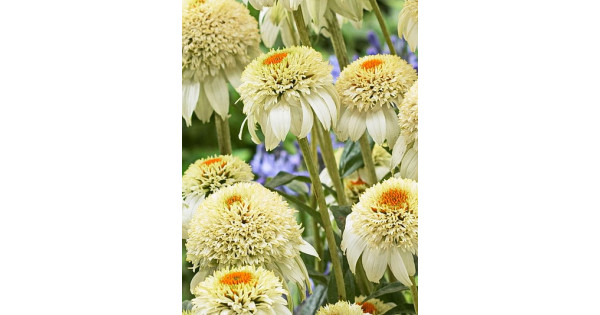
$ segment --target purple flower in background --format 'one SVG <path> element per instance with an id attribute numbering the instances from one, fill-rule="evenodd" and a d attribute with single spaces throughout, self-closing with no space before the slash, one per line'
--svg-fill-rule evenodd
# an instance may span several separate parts
<path id="1" fill-rule="evenodd" d="M 289 153 L 280 145 L 270 152 L 266 152 L 264 144 L 259 144 L 256 149 L 256 153 L 250 163 L 253 171 L 258 177 L 256 181 L 262 184 L 265 184 L 267 178 L 276 176 L 279 172 L 284 171 L 296 175 L 304 175 L 308 176 L 308 173 L 304 171 L 299 171 L 299 167 L 302 163 L 302 159 L 300 153 L 292 154 Z M 297 195 L 295 192 L 287 187 L 283 186 L 284 191 L 289 194 Z"/>
<path id="2" fill-rule="evenodd" d="M 329 58 L 329 62 L 333 67 L 332 71 L 333 81 L 335 83 L 340 74 L 341 70 L 340 69 L 339 63 L 335 55 L 330 55 Z"/>

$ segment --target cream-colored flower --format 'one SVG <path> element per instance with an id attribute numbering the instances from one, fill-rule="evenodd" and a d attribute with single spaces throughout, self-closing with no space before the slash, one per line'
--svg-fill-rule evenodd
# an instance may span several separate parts
<path id="1" fill-rule="evenodd" d="M 412 147 L 408 149 L 404 155 L 403 154 L 402 160 L 400 164 L 400 171 L 394 175 L 398 178 L 405 178 L 412 179 L 418 182 L 418 141 L 415 141 Z"/>
<path id="2" fill-rule="evenodd" d="M 286 47 L 297 45 L 298 39 L 296 34 L 295 23 L 290 11 L 286 10 L 279 1 L 277 4 L 271 7 L 264 7 L 259 14 L 259 22 L 261 33 L 261 37 L 265 46 L 269 48 L 273 47 L 278 35 L 281 33 L 281 37 L 283 42 Z"/>
<path id="3" fill-rule="evenodd" d="M 404 2 L 404 6 L 399 15 L 398 20 L 398 34 L 403 36 L 408 43 L 410 50 L 414 52 L 417 50 L 418 42 L 418 0 L 407 0 Z"/>
<path id="4" fill-rule="evenodd" d="M 182 310 L 182 315 L 191 315 L 193 314 L 192 311 L 188 310 Z"/>
<path id="5" fill-rule="evenodd" d="M 265 146 L 267 150 L 272 150 L 285 138 L 290 131 L 299 138 L 305 138 L 313 125 L 313 114 L 317 117 L 327 131 L 336 124 L 339 107 L 339 102 L 337 94 L 333 86 L 331 72 L 332 66 L 322 59 L 322 55 L 310 47 L 300 46 L 296 46 L 285 49 L 274 50 L 256 59 L 248 65 L 242 74 L 242 83 L 239 89 L 241 98 L 244 103 L 243 112 L 247 115 L 248 129 L 255 143 L 261 143 L 256 133 L 256 122 L 260 125 L 265 138 Z"/>
<path id="6" fill-rule="evenodd" d="M 366 129 L 376 143 L 381 145 L 387 138 L 389 147 L 393 147 L 399 133 L 397 118 L 394 107 L 399 105 L 407 91 L 417 79 L 417 73 L 408 63 L 398 56 L 388 55 L 372 55 L 360 58 L 345 68 L 341 73 L 336 83 L 336 88 L 340 96 L 342 107 L 342 114 L 336 130 L 337 137 L 343 141 L 349 138 L 353 141 L 357 141 L 363 134 Z"/>
<path id="7" fill-rule="evenodd" d="M 191 119 L 194 112 L 201 121 L 208 122 L 214 109 L 223 119 L 228 116 L 229 103 L 228 80 L 236 89 L 239 85 L 241 73 L 245 66 L 260 53 L 259 47 L 260 39 L 257 21 L 250 14 L 248 9 L 243 5 L 233 0 L 189 0 L 184 5 L 182 20 L 182 92 L 183 116 L 188 127 L 191 123 Z"/>
<path id="8" fill-rule="evenodd" d="M 288 10 L 292 10 L 293 11 L 297 10 L 299 5 L 304 1 L 302 0 L 277 0 L 279 1 L 273 0 L 243 0 L 246 5 L 249 1 L 256 10 L 261 10 L 265 7 L 272 7 L 276 5 L 276 2 L 280 3 L 282 6 Z"/>
<path id="9" fill-rule="evenodd" d="M 317 311 L 315 315 L 360 315 L 367 314 L 369 313 L 364 313 L 359 304 L 352 304 L 346 301 L 340 301 L 334 304 L 328 304 L 322 307 Z"/>
<path id="10" fill-rule="evenodd" d="M 300 251 L 318 257 L 314 248 L 301 238 L 302 229 L 295 219 L 295 212 L 280 195 L 265 188 L 257 183 L 239 183 L 232 186 L 226 187 L 207 197 L 201 204 L 190 222 L 189 237 L 186 244 L 188 261 L 192 262 L 194 268 L 200 268 L 200 272 L 192 279 L 192 286 L 214 270 L 227 266 L 241 266 L 248 265 L 261 266 L 273 272 L 284 279 L 295 282 L 303 296 L 307 285 L 310 289 L 308 273 L 300 255 Z"/>
<path id="11" fill-rule="evenodd" d="M 182 225 L 183 239 L 187 238 L 187 232 L 188 226 L 193 214 L 205 197 L 221 188 L 233 185 L 235 183 L 245 181 L 251 181 L 254 177 L 251 167 L 247 163 L 236 157 L 228 155 L 221 155 L 198 160 L 189 166 L 182 178 L 182 192 L 183 202 Z"/>
<path id="12" fill-rule="evenodd" d="M 417 253 L 418 233 L 418 195 L 417 183 L 409 179 L 391 178 L 383 182 L 368 188 L 360 198 L 359 202 L 352 207 L 352 213 L 348 215 L 341 245 L 341 249 L 346 253 L 350 268 L 354 273 L 358 259 L 362 256 L 362 262 L 368 279 L 378 284 L 388 265 L 396 278 L 402 283 L 410 287 L 412 283 L 409 277 L 416 273 L 413 257 Z"/>
<path id="13" fill-rule="evenodd" d="M 288 291 L 284 289 L 281 280 L 272 272 L 259 267 L 246 266 L 242 267 L 226 268 L 217 271 L 192 289 L 193 293 L 197 297 L 192 300 L 194 313 L 203 314 L 274 314 L 292 314 L 286 306 L 287 302 L 281 295 L 289 295 Z"/>
<path id="14" fill-rule="evenodd" d="M 355 303 L 361 306 L 362 310 L 367 313 L 374 315 L 380 315 L 385 313 L 390 310 L 396 306 L 396 304 L 391 302 L 387 303 L 375 298 L 370 299 L 364 303 L 366 296 L 361 295 L 355 298 Z"/>
<path id="15" fill-rule="evenodd" d="M 369 0 L 329 0 L 328 3 L 331 9 L 336 13 L 352 22 L 356 28 L 360 28 L 362 24 L 363 16 L 363 10 L 371 11 L 372 9 L 371 5 Z"/>
<path id="16" fill-rule="evenodd" d="M 405 154 L 406 150 L 406 145 L 418 140 L 418 81 L 416 81 L 405 95 L 404 99 L 399 107 L 399 112 L 398 116 L 400 129 L 400 136 L 398 140 L 395 144 L 393 150 L 391 167 L 393 168 L 398 165 Z M 416 146 L 412 146 L 417 150 Z"/>

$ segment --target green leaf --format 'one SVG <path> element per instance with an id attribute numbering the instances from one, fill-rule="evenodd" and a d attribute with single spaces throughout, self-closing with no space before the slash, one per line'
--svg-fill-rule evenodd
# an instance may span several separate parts
<path id="1" fill-rule="evenodd" d="M 314 281 L 320 283 L 324 285 L 327 285 L 329 281 L 329 276 L 323 274 L 314 270 L 310 269 L 308 271 L 307 269 L 310 278 Z"/>
<path id="2" fill-rule="evenodd" d="M 267 187 L 265 187 L 272 191 L 276 192 L 289 201 L 297 210 L 306 212 L 307 213 L 315 219 L 319 224 L 323 225 L 323 222 L 320 215 L 318 211 L 314 209 L 307 205 L 299 199 L 298 198 L 277 190 L 273 188 Z"/>
<path id="3" fill-rule="evenodd" d="M 321 306 L 326 303 L 327 293 L 327 287 L 323 285 L 317 285 L 314 290 L 313 294 L 307 298 L 304 302 L 299 308 L 298 314 L 303 315 L 314 315 Z"/>
<path id="4" fill-rule="evenodd" d="M 340 160 L 339 169 L 342 178 L 346 177 L 351 174 L 359 168 L 364 166 L 364 164 L 359 143 L 348 140 L 345 144 L 342 155 Z"/>
<path id="5" fill-rule="evenodd" d="M 300 176 L 289 173 L 282 171 L 275 176 L 267 181 L 264 186 L 268 188 L 275 188 L 286 184 L 289 183 L 294 180 L 298 180 L 303 182 L 310 183 L 310 178 L 305 176 Z"/>
<path id="6" fill-rule="evenodd" d="M 336 222 L 341 231 L 343 232 L 345 228 L 346 218 L 351 212 L 351 206 L 331 206 L 330 209 L 332 212 Z"/>
<path id="7" fill-rule="evenodd" d="M 409 290 L 410 288 L 406 286 L 399 282 L 395 282 L 386 285 L 378 289 L 366 298 L 365 297 L 365 301 L 366 301 L 373 298 L 377 298 L 384 295 L 393 293 L 398 292 L 404 290 Z"/>

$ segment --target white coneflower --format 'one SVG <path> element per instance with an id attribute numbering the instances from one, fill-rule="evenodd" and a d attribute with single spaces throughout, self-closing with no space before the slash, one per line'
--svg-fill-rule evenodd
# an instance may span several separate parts
<path id="1" fill-rule="evenodd" d="M 406 0 L 398 18 L 398 34 L 403 36 L 406 40 L 409 46 L 410 50 L 414 52 L 417 48 L 418 40 L 418 0 Z"/>
<path id="2" fill-rule="evenodd" d="M 397 118 L 394 107 L 400 104 L 404 95 L 409 88 L 417 79 L 417 73 L 409 64 L 398 56 L 388 55 L 373 55 L 360 58 L 345 68 L 341 73 L 336 83 L 336 88 L 340 96 L 342 107 L 342 114 L 336 131 L 337 137 L 344 141 L 349 137 L 352 141 L 356 141 L 364 134 L 365 128 L 377 144 L 381 144 L 387 139 L 389 146 L 393 147 L 399 133 Z"/>
<path id="3" fill-rule="evenodd" d="M 263 266 L 285 279 L 295 282 L 299 288 L 300 293 L 304 295 L 307 285 L 310 289 L 308 273 L 300 255 L 300 251 L 314 256 L 318 256 L 314 248 L 301 238 L 302 228 L 297 223 L 294 215 L 295 211 L 278 194 L 267 189 L 256 183 L 239 183 L 222 189 L 206 198 L 201 204 L 190 222 L 189 237 L 186 244 L 188 261 L 192 262 L 193 266 L 201 269 L 191 284 L 201 280 L 212 270 L 226 266 L 239 266 L 248 265 Z"/>
<path id="4" fill-rule="evenodd" d="M 290 294 L 283 288 L 281 280 L 272 272 L 259 267 L 244 266 L 246 267 L 228 268 L 219 270 L 192 289 L 193 293 L 197 297 L 192 300 L 193 305 L 193 311 L 199 314 L 278 314 L 292 314 L 286 306 L 288 302 L 281 296 Z"/>
<path id="5" fill-rule="evenodd" d="M 256 10 L 261 10 L 265 7 L 273 7 L 276 3 L 277 2 L 283 5 L 283 7 L 287 9 L 288 10 L 293 10 L 293 11 L 297 10 L 299 5 L 304 1 L 302 0 L 277 0 L 279 1 L 273 0 L 243 0 L 246 5 L 249 1 Z"/>
<path id="6" fill-rule="evenodd" d="M 391 168 L 392 168 L 399 164 L 405 153 L 406 145 L 418 140 L 418 81 L 416 81 L 405 95 L 404 99 L 399 107 L 398 119 L 400 128 L 400 136 L 393 149 Z M 413 148 L 417 149 L 415 144 Z"/>
<path id="7" fill-rule="evenodd" d="M 243 181 L 251 181 L 254 177 L 251 167 L 246 163 L 237 157 L 226 155 L 221 155 L 198 160 L 189 166 L 182 178 L 182 192 L 183 202 L 182 225 L 183 238 L 187 238 L 187 231 L 189 222 L 193 214 L 205 197 L 223 187 L 231 186 L 235 183 Z"/>
<path id="8" fill-rule="evenodd" d="M 191 124 L 191 115 L 195 112 L 199 119 L 204 122 L 208 122 L 214 109 L 223 119 L 227 118 L 229 106 L 228 80 L 236 89 L 238 87 L 242 70 L 252 59 L 260 53 L 259 47 L 260 39 L 257 22 L 250 14 L 248 9 L 240 3 L 233 0 L 193 0 L 184 5 L 182 20 L 182 92 L 183 116 L 187 125 Z"/>
<path id="9" fill-rule="evenodd" d="M 380 315 L 385 313 L 390 310 L 396 306 L 396 304 L 391 302 L 387 303 L 375 298 L 370 299 L 364 303 L 366 296 L 361 295 L 355 298 L 355 303 L 361 306 L 362 310 L 367 313 L 374 315 Z"/>
<path id="10" fill-rule="evenodd" d="M 299 138 L 305 138 L 313 126 L 313 115 L 317 116 L 326 131 L 336 124 L 339 107 L 339 100 L 332 83 L 333 79 L 331 73 L 332 66 L 322 59 L 322 55 L 310 47 L 300 46 L 295 46 L 286 49 L 274 50 L 256 59 L 248 65 L 242 74 L 242 83 L 239 89 L 241 98 L 244 103 L 243 111 L 247 116 L 248 128 L 254 142 L 258 144 L 260 140 L 256 134 L 256 123 L 260 124 L 262 132 L 265 136 L 265 146 L 267 150 L 271 150 L 277 146 L 279 142 L 285 139 L 289 131 Z"/>
<path id="11" fill-rule="evenodd" d="M 362 24 L 363 16 L 363 10 L 371 11 L 372 9 L 371 5 L 369 0 L 329 0 L 328 3 L 331 9 L 336 13 L 352 22 L 356 28 L 360 28 Z"/>
<path id="12" fill-rule="evenodd" d="M 357 261 L 362 256 L 362 263 L 368 279 L 378 284 L 388 265 L 396 278 L 402 283 L 408 286 L 413 285 L 409 277 L 416 273 L 413 257 L 417 252 L 418 234 L 418 195 L 417 183 L 409 179 L 391 178 L 383 182 L 368 188 L 360 198 L 359 202 L 352 207 L 352 213 L 348 215 L 341 245 L 341 249 L 346 253 L 351 271 L 355 272 Z"/>
<path id="13" fill-rule="evenodd" d="M 317 311 L 315 315 L 358 315 L 369 314 L 364 312 L 363 311 L 360 305 L 356 304 L 352 304 L 346 301 L 340 301 L 334 304 L 328 304 L 322 307 Z"/>

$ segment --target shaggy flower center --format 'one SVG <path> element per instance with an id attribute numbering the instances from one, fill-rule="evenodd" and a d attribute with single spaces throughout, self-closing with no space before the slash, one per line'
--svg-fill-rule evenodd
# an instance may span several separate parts
<path id="1" fill-rule="evenodd" d="M 231 272 L 227 274 L 220 278 L 220 283 L 228 285 L 248 284 L 249 283 L 253 280 L 253 275 L 249 272 L 244 271 L 241 271 L 237 272 Z"/>
<path id="2" fill-rule="evenodd" d="M 281 62 L 288 54 L 287 52 L 280 52 L 282 53 L 277 53 L 273 55 L 270 56 L 263 61 L 263 64 L 266 65 L 277 64 Z"/>
<path id="3" fill-rule="evenodd" d="M 385 205 L 395 209 L 397 209 L 406 204 L 408 197 L 407 193 L 403 189 L 393 188 L 382 193 L 378 200 L 381 205 Z M 382 212 L 386 212 L 383 209 Z"/>
<path id="4" fill-rule="evenodd" d="M 373 59 L 365 61 L 361 64 L 362 69 L 368 70 L 378 66 L 383 63 L 383 61 L 379 59 Z"/>
<path id="5" fill-rule="evenodd" d="M 374 305 L 368 302 L 366 302 L 360 303 L 359 301 L 358 305 L 360 305 L 364 313 L 376 314 L 377 309 L 376 308 Z"/>

